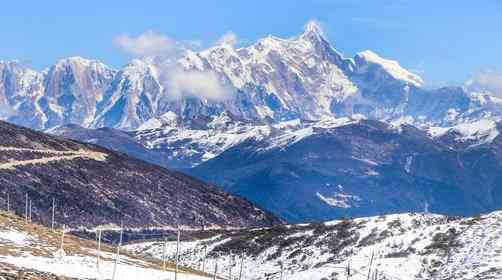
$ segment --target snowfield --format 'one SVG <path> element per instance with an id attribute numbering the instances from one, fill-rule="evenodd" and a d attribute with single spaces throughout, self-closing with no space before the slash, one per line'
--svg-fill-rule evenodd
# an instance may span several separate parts
<path id="1" fill-rule="evenodd" d="M 193 239 L 181 243 L 182 260 L 185 265 L 212 271 L 218 262 L 218 268 L 223 274 L 237 276 L 243 259 L 243 279 L 281 279 L 281 263 L 283 268 L 283 279 L 342 279 L 365 280 L 377 274 L 378 279 L 396 280 L 401 279 L 502 279 L 502 212 L 495 212 L 481 217 L 469 218 L 458 218 L 429 214 L 400 214 L 331 222 L 319 224 L 295 225 L 266 229 L 215 233 L 212 238 Z M 163 245 L 161 242 L 148 242 L 125 246 L 128 250 L 156 257 L 162 256 Z M 168 255 L 173 256 L 175 243 L 167 243 Z M 195 234 L 187 233 L 190 237 Z"/>
<path id="2" fill-rule="evenodd" d="M 83 240 L 70 235 L 66 235 L 63 243 L 64 253 L 60 252 L 61 230 L 53 232 L 49 229 L 34 224 L 26 223 L 21 218 L 0 211 L 0 279 L 12 279 L 1 277 L 7 275 L 16 275 L 21 270 L 48 276 L 53 275 L 81 279 L 112 279 L 115 263 L 116 249 L 102 243 L 100 257 L 99 270 L 97 263 L 97 244 L 92 241 Z M 143 279 L 147 280 L 174 279 L 174 268 L 172 263 L 168 263 L 166 271 L 163 271 L 161 262 L 157 262 L 144 258 L 126 254 L 122 251 L 117 266 L 115 280 L 134 280 Z M 194 271 L 189 271 L 180 267 L 179 280 L 195 280 L 210 279 Z M 41 279 L 54 279 L 53 276 Z"/>

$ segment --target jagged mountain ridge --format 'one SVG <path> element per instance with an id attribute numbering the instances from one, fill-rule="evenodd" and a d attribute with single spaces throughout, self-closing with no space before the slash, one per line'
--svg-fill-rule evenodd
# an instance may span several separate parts
<path id="1" fill-rule="evenodd" d="M 7 205 L 7 193 L 9 193 L 11 209 L 24 216 L 26 194 L 33 204 L 33 220 L 45 224 L 50 224 L 52 201 L 53 197 L 57 202 L 57 225 L 65 224 L 72 228 L 85 227 L 91 228 L 102 225 L 120 225 L 122 220 L 125 226 L 132 228 L 142 227 L 171 228 L 178 226 L 199 227 L 203 225 L 207 227 L 238 227 L 261 226 L 281 221 L 242 198 L 225 193 L 213 185 L 206 184 L 194 178 L 89 144 L 85 144 L 56 137 L 12 125 L 4 122 L 0 122 L 0 200 L 3 205 Z"/>
<path id="2" fill-rule="evenodd" d="M 60 125 L 77 124 L 87 128 L 107 127 L 134 130 L 153 118 L 158 118 L 168 112 L 173 112 L 183 120 L 211 117 L 225 112 L 238 118 L 251 121 L 281 121 L 295 119 L 317 120 L 327 116 L 343 117 L 359 114 L 371 119 L 388 120 L 406 118 L 416 123 L 448 124 L 500 115 L 502 103 L 500 99 L 487 93 L 470 93 L 461 88 L 425 89 L 421 78 L 400 66 L 397 62 L 383 59 L 371 51 L 360 52 L 353 58 L 346 58 L 332 47 L 315 23 L 307 24 L 304 34 L 287 39 L 269 36 L 248 47 L 236 48 L 225 43 L 199 52 L 187 51 L 177 60 L 178 67 L 187 72 L 203 72 L 214 73 L 232 92 L 225 100 L 214 100 L 197 96 L 197 92 L 175 98 L 164 76 L 162 63 L 156 58 L 135 59 L 121 69 L 114 70 L 99 62 L 76 57 L 61 60 L 57 64 L 42 72 L 35 71 L 15 62 L 0 62 L 0 105 L 3 109 L 2 119 L 25 126 L 38 129 L 47 129 Z"/>

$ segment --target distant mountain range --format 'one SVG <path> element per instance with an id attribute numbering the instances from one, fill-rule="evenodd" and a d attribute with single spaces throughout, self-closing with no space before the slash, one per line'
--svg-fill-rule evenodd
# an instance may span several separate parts
<path id="1" fill-rule="evenodd" d="M 332 46 L 315 23 L 309 23 L 301 35 L 286 39 L 269 36 L 247 47 L 239 48 L 224 43 L 202 51 L 185 51 L 172 62 L 160 57 L 135 59 L 121 69 L 112 69 L 100 62 L 76 57 L 64 59 L 43 71 L 35 71 L 15 62 L 0 62 L 0 117 L 6 121 L 84 142 L 96 144 L 162 166 L 182 170 L 241 195 L 291 221 L 330 219 L 341 215 L 358 216 L 389 212 L 429 209 L 441 213 L 468 214 L 502 207 L 500 187 L 501 162 L 500 125 L 502 118 L 502 100 L 493 93 L 462 86 L 431 89 L 427 87 L 421 77 L 401 67 L 398 62 L 382 58 L 371 51 L 363 51 L 350 58 L 345 57 Z M 189 83 L 200 83 L 196 86 L 186 87 Z M 204 87 L 212 88 L 210 95 Z"/>

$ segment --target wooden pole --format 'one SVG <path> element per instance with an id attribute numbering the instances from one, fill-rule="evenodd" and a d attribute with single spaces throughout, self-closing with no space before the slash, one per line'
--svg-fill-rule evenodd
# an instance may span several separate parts
<path id="1" fill-rule="evenodd" d="M 374 252 L 373 250 L 371 257 L 369 267 L 367 278 L 367 280 L 370 280 L 371 273 L 371 269 L 374 257 Z"/>
<path id="2" fill-rule="evenodd" d="M 178 226 L 177 237 L 176 255 L 175 278 L 175 280 L 177 280 L 178 273 L 179 267 L 179 253 L 180 235 L 180 230 Z"/>
<path id="3" fill-rule="evenodd" d="M 118 263 L 120 255 L 120 249 L 122 244 L 123 234 L 123 222 L 121 222 L 121 227 L 120 232 L 119 243 L 117 247 L 115 262 L 112 276 L 112 280 L 115 280 L 115 277 Z"/>
<path id="4" fill-rule="evenodd" d="M 229 257 L 228 268 L 229 276 L 229 280 L 232 280 L 232 265 L 233 265 L 231 253 Z"/>
<path id="5" fill-rule="evenodd" d="M 243 271 L 244 255 L 243 253 L 241 256 L 241 263 L 240 265 L 239 278 L 237 279 L 241 280 Z"/>
<path id="6" fill-rule="evenodd" d="M 62 236 L 61 238 L 60 249 L 62 253 L 63 251 L 65 232 L 65 225 L 63 225 L 62 232 Z"/>
<path id="7" fill-rule="evenodd" d="M 25 197 L 25 222 L 28 222 L 28 195 L 26 192 Z"/>
<path id="8" fill-rule="evenodd" d="M 202 271 L 204 274 L 205 270 L 206 261 L 207 249 L 207 245 L 204 245 L 204 252 L 202 266 Z"/>
<path id="9" fill-rule="evenodd" d="M 166 257 L 167 251 L 167 240 L 165 236 L 163 239 L 163 254 L 162 258 L 163 262 L 163 271 L 166 271 L 166 263 L 167 255 Z"/>
<path id="10" fill-rule="evenodd" d="M 216 280 L 217 278 L 218 263 L 218 259 L 216 259 L 215 267 L 213 276 L 213 280 Z"/>
<path id="11" fill-rule="evenodd" d="M 284 267 L 282 261 L 280 265 L 281 269 L 280 276 L 280 280 L 283 280 L 283 275 Z"/>
<path id="12" fill-rule="evenodd" d="M 101 230 L 99 229 L 97 229 L 97 244 L 98 242 L 97 248 L 96 261 L 97 267 L 97 271 L 99 277 L 100 274 L 100 260 L 101 242 Z"/>
<path id="13" fill-rule="evenodd" d="M 30 198 L 29 203 L 29 220 L 31 223 L 32 219 L 32 201 Z"/>

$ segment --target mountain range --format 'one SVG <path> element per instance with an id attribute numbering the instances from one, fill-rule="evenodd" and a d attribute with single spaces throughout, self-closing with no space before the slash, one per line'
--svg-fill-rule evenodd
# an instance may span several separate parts
<path id="1" fill-rule="evenodd" d="M 36 71 L 16 62 L 0 62 L 0 106 L 2 119 L 17 124 L 38 129 L 48 129 L 60 125 L 77 124 L 87 128 L 109 127 L 126 130 L 135 130 L 148 121 L 172 112 L 185 121 L 210 117 L 225 112 L 237 118 L 252 121 L 281 121 L 294 119 L 317 120 L 326 116 L 342 117 L 360 114 L 372 119 L 387 120 L 406 119 L 415 123 L 446 125 L 487 117 L 500 116 L 502 100 L 487 92 L 471 92 L 461 87 L 451 87 L 436 89 L 428 89 L 421 78 L 400 66 L 398 62 L 382 58 L 372 51 L 363 51 L 351 58 L 346 58 L 328 42 L 318 25 L 310 22 L 301 35 L 287 39 L 269 36 L 247 47 L 239 48 L 224 43 L 198 52 L 187 50 L 175 58 L 175 66 L 166 66 L 167 59 L 152 57 L 134 60 L 120 69 L 114 69 L 98 61 L 74 57 L 63 59 L 43 71 Z M 205 74 L 216 77 L 222 87 L 215 88 L 228 93 L 213 94 L 205 93 L 206 80 L 193 73 Z M 186 83 L 199 81 L 202 85 L 190 86 Z M 172 79 L 172 75 L 189 77 L 185 79 Z"/>
<path id="2" fill-rule="evenodd" d="M 243 196 L 283 218 L 296 222 L 329 219 L 341 216 L 356 216 L 427 209 L 435 212 L 466 215 L 501 208 L 501 197 L 499 183 L 502 170 L 500 132 L 502 101 L 495 93 L 461 85 L 454 87 L 429 88 L 420 76 L 404 68 L 396 61 L 383 58 L 371 51 L 363 51 L 350 58 L 344 56 L 330 44 L 317 24 L 309 23 L 302 34 L 286 39 L 269 36 L 241 49 L 225 43 L 200 51 L 186 50 L 174 57 L 147 57 L 133 60 L 121 69 L 113 69 L 100 62 L 76 57 L 61 60 L 44 71 L 35 71 L 16 62 L 0 62 L 0 117 L 9 122 L 80 141 L 99 145 L 165 167 L 181 170 Z"/>

